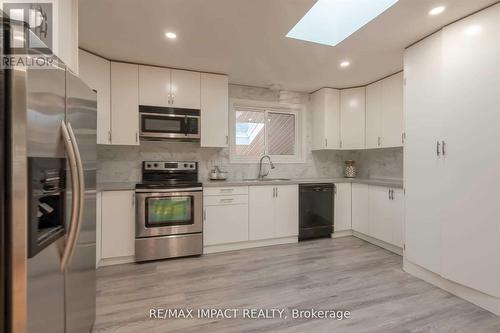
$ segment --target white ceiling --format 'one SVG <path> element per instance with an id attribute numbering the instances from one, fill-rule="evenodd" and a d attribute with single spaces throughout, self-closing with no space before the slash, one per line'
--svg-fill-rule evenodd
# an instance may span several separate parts
<path id="1" fill-rule="evenodd" d="M 340 88 L 366 84 L 402 69 L 404 48 L 446 24 L 493 3 L 498 0 L 402 0 L 337 46 L 333 47 L 311 43 L 284 37 L 315 2 L 315 0 L 79 0 L 79 46 L 110 59 L 203 71 L 229 74 L 231 83 L 267 87 L 272 84 L 280 84 L 283 89 L 310 92 L 325 86 Z M 433 18 L 426 13 L 436 5 L 445 5 L 448 9 L 442 14 Z M 168 31 L 175 31 L 179 37 L 175 41 L 167 40 L 164 33 Z M 352 65 L 347 69 L 339 69 L 339 61 L 349 59 Z"/>

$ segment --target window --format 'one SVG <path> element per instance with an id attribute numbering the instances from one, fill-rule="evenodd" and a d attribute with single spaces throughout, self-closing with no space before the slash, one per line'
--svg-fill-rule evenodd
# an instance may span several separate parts
<path id="1" fill-rule="evenodd" d="M 270 155 L 275 163 L 298 163 L 303 162 L 302 157 L 302 142 L 301 113 L 296 108 L 279 105 L 272 106 L 258 105 L 251 101 L 244 102 L 240 101 L 233 101 L 231 115 L 231 133 L 230 158 L 232 163 L 245 163 L 258 162 L 261 157 L 266 154 Z"/>

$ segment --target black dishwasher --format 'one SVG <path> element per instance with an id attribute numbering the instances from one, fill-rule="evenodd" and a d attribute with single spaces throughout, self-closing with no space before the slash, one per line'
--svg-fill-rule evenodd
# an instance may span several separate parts
<path id="1" fill-rule="evenodd" d="M 305 184 L 299 185 L 299 241 L 316 238 L 325 237 L 330 237 L 333 231 L 334 217 L 334 193 L 335 185 L 330 183 L 323 184 Z"/>

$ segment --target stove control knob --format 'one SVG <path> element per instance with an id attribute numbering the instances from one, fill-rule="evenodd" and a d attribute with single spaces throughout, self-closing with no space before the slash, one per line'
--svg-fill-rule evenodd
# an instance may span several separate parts
<path id="1" fill-rule="evenodd" d="M 146 168 L 151 168 L 152 164 L 151 166 L 151 163 L 147 163 L 146 166 Z"/>
<path id="2" fill-rule="evenodd" d="M 193 163 L 192 165 L 191 163 L 190 168 L 194 168 L 195 167 Z"/>
<path id="3" fill-rule="evenodd" d="M 187 162 L 186 164 L 185 162 L 184 167 L 187 168 L 188 166 Z"/>
<path id="4" fill-rule="evenodd" d="M 158 167 L 158 163 L 154 163 L 153 167 L 154 166 L 156 169 Z"/>

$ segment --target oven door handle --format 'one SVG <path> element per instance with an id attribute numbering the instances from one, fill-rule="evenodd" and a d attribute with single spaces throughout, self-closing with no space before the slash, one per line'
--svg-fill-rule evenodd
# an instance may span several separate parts
<path id="1" fill-rule="evenodd" d="M 197 187 L 193 188 L 188 188 L 168 189 L 136 189 L 135 193 L 152 193 L 150 194 L 159 193 L 170 193 L 181 192 L 185 192 L 202 191 L 203 188 L 201 187 Z"/>

